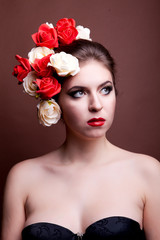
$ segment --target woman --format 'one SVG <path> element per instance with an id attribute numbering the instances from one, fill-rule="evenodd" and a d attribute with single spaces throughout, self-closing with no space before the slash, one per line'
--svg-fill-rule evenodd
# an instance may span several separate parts
<path id="1" fill-rule="evenodd" d="M 63 75 L 58 76 L 57 72 L 52 73 L 62 85 L 61 91 L 53 96 L 60 107 L 62 114 L 62 118 L 66 126 L 66 139 L 63 145 L 55 151 L 40 157 L 24 161 L 13 167 L 9 174 L 7 181 L 4 202 L 3 240 L 24 240 L 91 239 L 143 240 L 141 239 L 156 240 L 160 239 L 160 191 L 159 187 L 160 181 L 160 169 L 159 162 L 151 157 L 126 151 L 111 144 L 106 138 L 106 134 L 113 121 L 116 103 L 116 95 L 114 62 L 108 51 L 101 45 L 89 40 L 75 40 L 57 48 L 57 52 L 70 54 L 79 60 L 80 71 L 64 79 Z M 38 105 L 40 122 L 44 125 L 50 124 L 52 120 L 40 111 L 42 105 Z M 38 87 L 37 92 L 45 99 L 39 80 L 35 80 Z M 52 58 L 47 66 L 52 66 Z"/>

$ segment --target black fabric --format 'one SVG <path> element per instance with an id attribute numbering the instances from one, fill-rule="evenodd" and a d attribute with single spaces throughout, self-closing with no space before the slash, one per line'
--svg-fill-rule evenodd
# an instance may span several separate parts
<path id="1" fill-rule="evenodd" d="M 44 222 L 40 222 L 29 225 L 23 229 L 22 234 L 22 240 L 145 240 L 145 238 L 144 231 L 140 229 L 140 226 L 138 222 L 132 219 L 125 217 L 113 216 L 115 217 L 110 217 L 104 218 L 95 222 L 88 227 L 83 235 L 73 233 L 72 231 L 62 226 L 56 224 Z"/>

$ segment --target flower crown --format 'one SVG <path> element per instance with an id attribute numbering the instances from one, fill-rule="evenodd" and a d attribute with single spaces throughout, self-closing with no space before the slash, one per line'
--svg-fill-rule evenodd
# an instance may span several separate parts
<path id="1" fill-rule="evenodd" d="M 32 34 L 32 38 L 36 45 L 28 54 L 28 58 L 23 58 L 18 55 L 15 56 L 20 64 L 15 66 L 12 74 L 17 78 L 20 84 L 23 83 L 24 91 L 30 95 L 36 98 L 40 98 L 39 104 L 37 105 L 39 122 L 45 126 L 50 126 L 57 123 L 61 116 L 61 110 L 57 102 L 52 98 L 61 91 L 61 85 L 58 81 L 54 76 L 54 73 L 61 77 L 66 77 L 75 75 L 80 71 L 78 59 L 70 54 L 64 52 L 56 53 L 56 49 L 60 46 L 65 45 L 72 43 L 75 39 L 85 39 L 90 40 L 90 30 L 81 26 L 76 27 L 75 20 L 71 18 L 63 18 L 58 21 L 55 27 L 51 24 L 47 23 L 41 25 L 39 28 L 37 33 Z"/>

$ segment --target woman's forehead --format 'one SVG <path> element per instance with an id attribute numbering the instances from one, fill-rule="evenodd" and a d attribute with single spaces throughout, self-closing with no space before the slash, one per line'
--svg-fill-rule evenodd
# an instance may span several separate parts
<path id="1" fill-rule="evenodd" d="M 66 80 L 63 85 L 64 88 L 70 88 L 76 86 L 78 86 L 87 87 L 91 85 L 94 86 L 98 86 L 107 81 L 113 82 L 112 80 L 112 76 L 109 70 L 101 63 L 97 61 L 93 60 L 80 64 L 80 72 L 76 75 L 67 79 Z"/>

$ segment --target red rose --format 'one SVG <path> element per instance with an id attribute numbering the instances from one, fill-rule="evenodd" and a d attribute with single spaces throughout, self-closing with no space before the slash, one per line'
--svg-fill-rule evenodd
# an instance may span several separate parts
<path id="1" fill-rule="evenodd" d="M 34 42 L 35 42 L 37 46 L 42 46 L 40 47 L 44 46 L 49 48 L 53 48 L 58 47 L 58 44 L 57 33 L 55 29 L 50 27 L 46 24 L 42 24 L 39 28 L 37 33 L 32 34 L 32 38 Z"/>
<path id="2" fill-rule="evenodd" d="M 61 90 L 61 84 L 53 77 L 46 77 L 45 79 L 45 77 L 41 79 L 35 79 L 37 80 L 33 82 L 36 83 L 39 89 L 39 90 L 36 91 L 37 94 L 40 94 L 41 99 L 49 99 L 60 92 Z"/>
<path id="3" fill-rule="evenodd" d="M 60 19 L 57 23 L 56 25 L 56 29 L 59 29 L 57 28 L 61 27 L 65 25 L 67 27 L 71 26 L 75 27 L 76 23 L 75 25 L 75 20 L 71 18 L 70 19 L 66 18 L 62 18 L 64 19 Z"/>
<path id="4" fill-rule="evenodd" d="M 78 36 L 78 32 L 76 28 L 75 27 L 75 20 L 71 18 L 71 19 L 64 18 L 64 19 L 59 20 L 57 23 L 56 28 L 58 36 L 59 41 L 60 43 L 66 45 L 64 44 L 69 44 L 73 42 L 74 39 L 75 41 L 77 34 Z"/>
<path id="5" fill-rule="evenodd" d="M 23 82 L 23 80 L 31 70 L 31 67 L 29 63 L 29 60 L 25 58 L 23 58 L 18 55 L 15 56 L 15 57 L 21 64 L 22 65 L 17 65 L 15 66 L 13 71 L 12 74 L 13 75 L 21 82 Z"/>
<path id="6" fill-rule="evenodd" d="M 53 54 L 50 54 L 40 59 L 35 59 L 34 64 L 32 64 L 32 66 L 36 72 L 38 77 L 47 77 L 51 76 L 53 72 L 53 68 L 51 66 L 47 66 L 50 61 L 50 56 Z"/>

